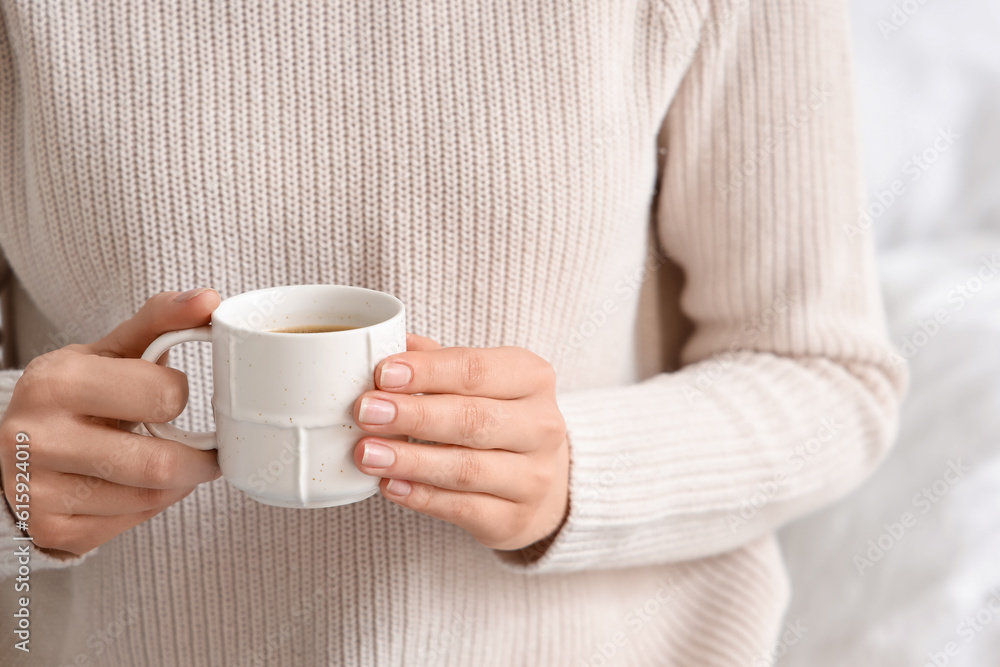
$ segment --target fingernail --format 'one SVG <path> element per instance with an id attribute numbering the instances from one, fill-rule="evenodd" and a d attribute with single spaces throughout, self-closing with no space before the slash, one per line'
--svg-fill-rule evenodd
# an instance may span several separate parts
<path id="1" fill-rule="evenodd" d="M 412 491 L 412 486 L 408 481 L 393 479 L 386 484 L 386 491 L 390 494 L 403 497 L 408 495 Z"/>
<path id="2" fill-rule="evenodd" d="M 364 397 L 361 402 L 359 418 L 362 423 L 374 425 L 385 425 L 391 423 L 394 419 L 396 415 L 396 409 L 393 403 L 380 399 L 369 397 Z"/>
<path id="3" fill-rule="evenodd" d="M 409 366 L 399 363 L 387 363 L 382 365 L 379 382 L 379 386 L 383 388 L 401 388 L 408 384 L 412 378 L 412 372 Z"/>
<path id="4" fill-rule="evenodd" d="M 395 455 L 394 450 L 389 447 L 376 443 L 366 442 L 362 462 L 363 465 L 375 468 L 386 468 L 392 465 L 395 461 Z"/>
<path id="5" fill-rule="evenodd" d="M 180 294 L 175 297 L 175 302 L 182 302 L 190 300 L 207 291 L 212 288 L 196 288 L 184 292 Z"/>

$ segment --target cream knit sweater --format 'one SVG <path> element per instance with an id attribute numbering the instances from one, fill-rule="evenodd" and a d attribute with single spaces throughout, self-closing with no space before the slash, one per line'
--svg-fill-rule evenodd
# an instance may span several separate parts
<path id="1" fill-rule="evenodd" d="M 13 649 L 14 580 L 0 582 L 0 663 L 7 665 L 366 665 L 543 666 L 768 664 L 789 592 L 773 531 L 841 496 L 862 481 L 890 448 L 905 375 L 887 344 L 868 234 L 848 234 L 861 200 L 846 11 L 843 0 L 309 1 L 235 2 L 0 0 L 0 243 L 18 277 L 54 325 L 53 339 L 96 339 L 158 291 L 212 285 L 225 296 L 269 285 L 322 282 L 358 285 L 390 292 L 407 303 L 410 330 L 455 346 L 526 346 L 554 363 L 572 449 L 571 512 L 545 553 L 495 553 L 451 525 L 400 508 L 378 497 L 340 509 L 296 510 L 259 505 L 218 479 L 145 524 L 67 565 L 33 551 L 30 568 L 31 654 Z M 187 426 L 210 426 L 208 346 L 187 346 L 174 360 L 191 378 Z M 3 577 L 15 573 L 13 520 L 5 512 L 0 537 Z M 1 386 L 8 397 L 19 373 L 6 371 Z M 22 352 L 45 347 L 38 341 L 21 341 Z"/>

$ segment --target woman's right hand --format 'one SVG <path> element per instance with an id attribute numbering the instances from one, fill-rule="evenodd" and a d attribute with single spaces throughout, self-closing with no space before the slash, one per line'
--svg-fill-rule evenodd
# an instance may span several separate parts
<path id="1" fill-rule="evenodd" d="M 214 290 L 192 290 L 186 293 L 164 292 L 152 297 L 135 316 L 123 323 L 104 338 L 92 344 L 68 346 L 31 360 L 16 384 L 9 406 L 0 425 L 0 479 L 9 506 L 29 504 L 28 532 L 37 546 L 60 558 L 84 554 L 159 513 L 190 494 L 197 485 L 221 477 L 215 450 L 199 451 L 182 444 L 126 431 L 129 422 L 166 422 L 178 416 L 186 406 L 188 392 L 187 377 L 178 370 L 138 359 L 150 343 L 164 332 L 206 325 L 221 299 Z M 18 437 L 29 442 L 27 504 L 17 494 L 17 482 L 24 482 L 15 454 Z"/>

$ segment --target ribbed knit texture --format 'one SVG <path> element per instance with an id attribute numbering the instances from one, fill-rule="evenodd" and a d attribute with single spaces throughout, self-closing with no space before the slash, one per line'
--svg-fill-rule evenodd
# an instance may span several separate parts
<path id="1" fill-rule="evenodd" d="M 33 298 L 59 329 L 87 341 L 104 334 L 157 291 L 211 285 L 226 296 L 270 285 L 319 282 L 357 285 L 394 293 L 407 304 L 410 329 L 451 346 L 525 345 L 554 363 L 572 449 L 570 515 L 551 546 L 509 554 L 492 553 L 459 529 L 376 498 L 329 510 L 289 510 L 256 504 L 221 479 L 81 559 L 61 564 L 36 553 L 32 562 L 32 654 L 20 654 L 4 629 L 0 660 L 4 665 L 144 665 L 393 665 L 516 666 L 762 664 L 779 630 L 789 591 L 772 531 L 858 485 L 890 447 L 905 376 L 887 345 L 869 238 L 844 234 L 861 200 L 845 3 L 841 0 L 662 0 L 358 2 L 95 2 L 0 0 L 0 245 Z M 211 426 L 208 346 L 186 346 L 173 357 L 190 378 L 189 427 Z M 12 573 L 13 519 L 3 512 L 1 574 Z M 9 625 L 16 594 L 8 581 L 0 594 L 1 630 Z M 7 372 L 0 387 L 5 406 L 18 373 Z M 110 643 L 94 639 L 108 627 L 122 629 Z M 40 349 L 46 341 L 21 341 L 22 350 Z"/>

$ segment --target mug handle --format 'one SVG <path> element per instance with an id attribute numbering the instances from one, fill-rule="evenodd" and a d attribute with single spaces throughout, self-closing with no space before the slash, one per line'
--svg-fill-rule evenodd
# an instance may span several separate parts
<path id="1" fill-rule="evenodd" d="M 142 355 L 141 359 L 155 363 L 171 347 L 186 342 L 210 342 L 212 335 L 212 326 L 203 326 L 195 328 L 165 333 L 153 341 Z M 216 432 L 195 432 L 184 430 L 167 423 L 143 423 L 150 433 L 157 437 L 178 442 L 199 450 L 208 450 L 216 448 Z"/>

